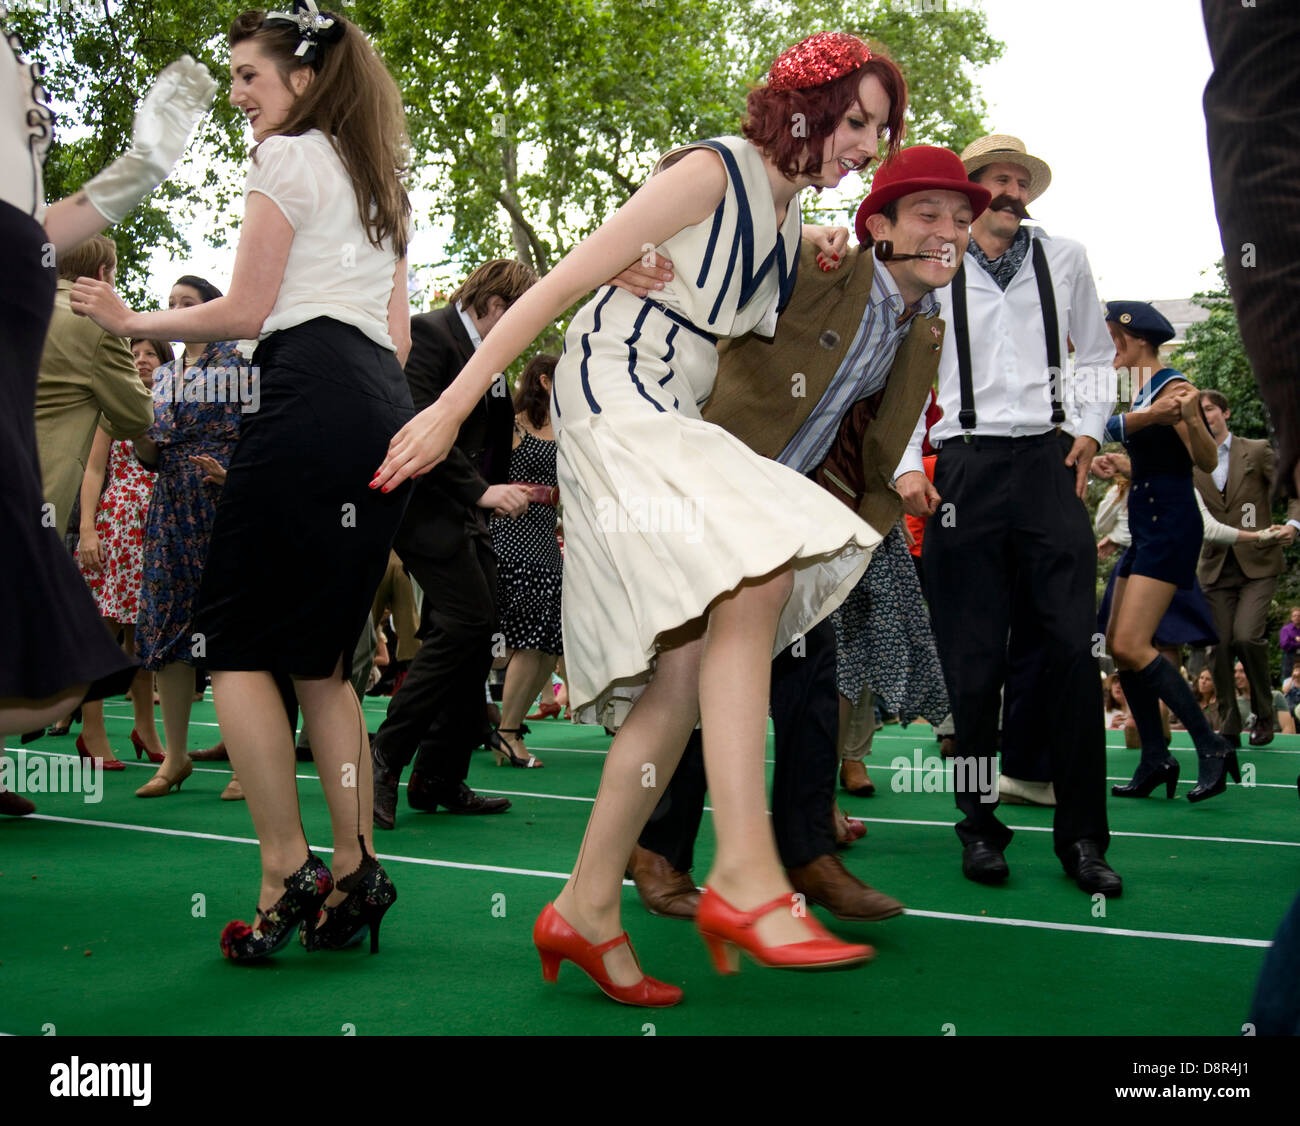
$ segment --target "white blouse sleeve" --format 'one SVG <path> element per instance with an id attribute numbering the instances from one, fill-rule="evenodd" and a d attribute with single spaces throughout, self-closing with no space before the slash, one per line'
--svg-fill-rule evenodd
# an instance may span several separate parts
<path id="1" fill-rule="evenodd" d="M 1219 522 L 1211 516 L 1198 489 L 1193 488 L 1194 495 L 1203 521 L 1203 538 L 1207 543 L 1227 545 L 1235 544 L 1239 537 L 1237 528 Z"/>
<path id="2" fill-rule="evenodd" d="M 265 195 L 277 205 L 296 232 L 319 207 L 319 184 L 312 160 L 311 146 L 297 143 L 299 138 L 276 135 L 268 138 L 259 145 L 250 164 L 245 195 L 256 191 Z"/>

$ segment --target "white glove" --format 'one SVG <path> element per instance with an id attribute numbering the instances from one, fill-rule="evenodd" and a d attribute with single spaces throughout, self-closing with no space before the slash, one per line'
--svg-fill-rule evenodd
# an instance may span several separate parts
<path id="1" fill-rule="evenodd" d="M 1275 531 L 1271 528 L 1267 528 L 1257 533 L 1256 546 L 1260 548 L 1270 547 L 1279 542 L 1281 537 L 1279 532 Z"/>
<path id="2" fill-rule="evenodd" d="M 83 189 L 90 201 L 109 223 L 118 223 L 165 179 L 186 148 L 193 129 L 210 108 L 217 85 L 203 65 L 186 54 L 163 70 L 134 115 L 132 147 L 112 164 L 86 183 Z"/>

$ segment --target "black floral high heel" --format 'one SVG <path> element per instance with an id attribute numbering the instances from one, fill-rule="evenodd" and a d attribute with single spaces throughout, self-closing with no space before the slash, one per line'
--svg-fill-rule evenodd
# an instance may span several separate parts
<path id="1" fill-rule="evenodd" d="M 530 753 L 525 757 L 518 756 L 509 742 L 501 736 L 506 735 L 515 735 L 520 737 L 532 733 L 526 724 L 521 724 L 517 729 L 495 728 L 489 735 L 488 745 L 496 759 L 498 766 L 508 765 L 518 768 L 542 768 L 544 764 Z"/>
<path id="2" fill-rule="evenodd" d="M 241 963 L 257 961 L 277 952 L 290 940 L 295 926 L 304 920 L 315 919 L 320 908 L 334 887 L 329 868 L 310 851 L 306 862 L 284 881 L 286 892 L 268 911 L 256 910 L 262 924 L 257 930 L 241 920 L 231 921 L 223 930 L 220 941 L 222 954 L 232 961 Z"/>
<path id="3" fill-rule="evenodd" d="M 366 851 L 363 843 L 363 859 L 357 870 L 339 880 L 337 888 L 347 893 L 347 898 L 333 907 L 322 906 L 319 913 L 326 917 L 317 927 L 315 918 L 303 921 L 299 932 L 300 942 L 310 952 L 326 949 L 344 949 L 360 943 L 368 932 L 372 954 L 378 953 L 380 924 L 384 915 L 396 900 L 396 889 L 377 859 Z"/>

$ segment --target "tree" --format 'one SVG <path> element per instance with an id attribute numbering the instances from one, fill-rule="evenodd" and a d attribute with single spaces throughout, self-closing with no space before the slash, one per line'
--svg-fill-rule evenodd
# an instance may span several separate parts
<path id="1" fill-rule="evenodd" d="M 157 4 L 52 0 L 44 6 L 13 11 L 8 24 L 24 38 L 31 58 L 45 66 L 45 82 L 56 112 L 55 138 L 44 168 L 46 199 L 53 201 L 70 194 L 129 147 L 134 112 L 159 70 L 186 52 L 203 62 L 220 83 L 213 114 L 205 119 L 177 173 L 108 233 L 116 240 L 119 258 L 119 286 L 126 300 L 139 306 L 150 302 L 147 272 L 150 255 L 160 247 L 181 259 L 191 251 L 186 231 L 198 206 L 224 210 L 237 191 L 247 147 L 243 120 L 226 101 L 228 64 L 223 25 L 205 0 L 171 0 Z M 214 228 L 204 235 L 214 245 L 224 245 L 226 231 Z"/>
<path id="2" fill-rule="evenodd" d="M 737 130 L 749 84 L 758 80 L 780 49 L 816 29 L 838 28 L 884 42 L 910 81 L 910 140 L 961 147 L 983 131 L 983 106 L 973 74 L 1002 53 L 977 8 L 932 12 L 922 0 L 904 4 L 893 0 L 418 0 L 339 0 L 338 8 L 370 34 L 406 96 L 414 160 L 433 196 L 430 218 L 453 221 L 445 253 L 455 272 L 492 256 L 518 256 L 543 272 L 622 204 L 647 176 L 657 155 L 673 144 Z M 128 146 L 133 112 L 156 71 L 185 51 L 204 62 L 221 83 L 215 104 L 179 172 L 111 232 L 119 243 L 121 285 L 129 301 L 144 300 L 148 257 L 159 246 L 179 257 L 190 251 L 186 231 L 199 205 L 221 214 L 238 194 L 248 143 L 242 117 L 227 103 L 225 28 L 241 4 L 217 14 L 206 1 L 50 0 L 46 9 L 16 12 L 10 22 L 43 64 L 60 119 L 46 169 L 47 198 L 57 199 L 82 183 Z M 202 235 L 215 246 L 224 245 L 228 230 L 217 225 Z"/>
<path id="3" fill-rule="evenodd" d="M 737 131 L 749 82 L 757 81 L 780 49 L 816 28 L 840 28 L 885 41 L 911 81 L 911 127 L 913 138 L 960 147 L 982 132 L 983 103 L 974 87 L 971 72 L 999 56 L 1003 45 L 986 35 L 984 16 L 975 10 L 918 15 L 896 3 L 837 0 L 508 0 L 469 0 L 455 5 L 424 0 L 359 0 L 354 15 L 369 31 L 404 89 L 416 162 L 427 170 L 437 213 L 454 218 L 447 256 L 468 264 L 511 253 L 543 272 L 625 201 L 649 173 L 658 154 L 675 143 Z"/>
<path id="4" fill-rule="evenodd" d="M 1220 282 L 1220 289 L 1196 294 L 1193 299 L 1196 304 L 1209 310 L 1208 320 L 1189 326 L 1184 343 L 1171 354 L 1170 364 L 1185 373 L 1199 389 L 1218 389 L 1231 403 L 1231 430 L 1244 437 L 1265 438 L 1270 434 L 1267 411 L 1259 394 L 1242 340 L 1223 264 L 1221 259 L 1216 266 Z"/>

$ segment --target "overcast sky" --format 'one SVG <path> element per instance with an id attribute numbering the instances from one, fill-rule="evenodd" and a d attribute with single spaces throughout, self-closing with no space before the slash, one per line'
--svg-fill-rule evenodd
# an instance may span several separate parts
<path id="1" fill-rule="evenodd" d="M 1102 299 L 1180 299 L 1216 285 L 1212 267 L 1222 253 L 1211 194 L 1201 98 L 1211 67 L 1198 0 L 923 0 L 924 5 L 978 6 L 986 13 L 990 32 L 1007 45 L 1002 60 L 980 72 L 979 82 L 989 106 L 988 121 L 993 131 L 1019 136 L 1053 171 L 1052 185 L 1030 210 L 1049 233 L 1078 240 L 1086 246 Z M 431 223 L 416 197 L 418 228 L 410 250 L 415 265 L 441 260 L 448 222 Z M 224 285 L 228 282 L 233 252 L 211 250 L 195 237 L 193 267 Z M 857 177 L 849 177 L 842 192 L 846 207 L 860 200 L 866 188 Z M 162 299 L 175 264 L 158 262 Z M 923 12 L 915 18 L 940 18 Z"/>
<path id="2" fill-rule="evenodd" d="M 1209 176 L 1202 94 L 1212 71 L 1199 0 L 981 0 L 991 33 L 1007 45 L 1003 59 L 979 73 L 993 131 L 1015 134 L 1052 167 L 1052 185 L 1030 210 L 1049 232 L 1085 243 L 1102 299 L 1152 300 L 1185 297 L 1216 284 L 1212 266 L 1222 254 Z"/>

